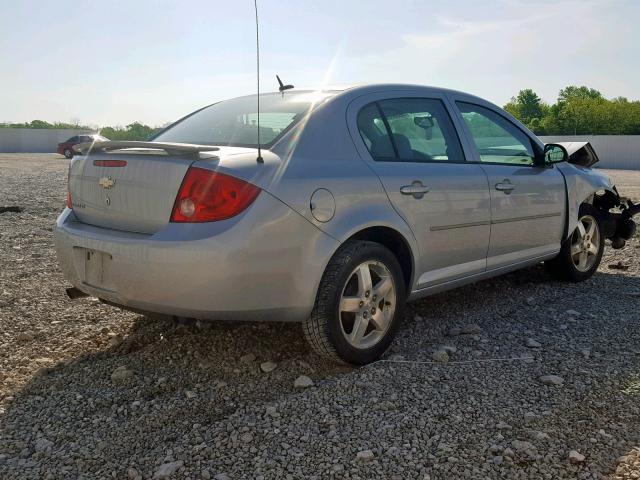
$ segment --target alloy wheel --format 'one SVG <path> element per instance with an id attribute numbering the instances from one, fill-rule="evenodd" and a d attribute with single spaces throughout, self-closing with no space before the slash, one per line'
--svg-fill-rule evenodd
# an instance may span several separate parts
<path id="1" fill-rule="evenodd" d="M 601 237 L 598 225 L 596 219 L 590 215 L 584 215 L 579 219 L 577 227 L 572 236 L 571 245 L 571 257 L 576 269 L 582 272 L 586 272 L 590 270 L 597 261 L 598 254 L 600 247 Z"/>
<path id="2" fill-rule="evenodd" d="M 355 348 L 362 349 L 370 348 L 378 343 L 385 335 L 392 321 L 396 307 L 396 289 L 391 272 L 384 264 L 378 261 L 365 261 L 354 269 L 347 281 L 341 296 L 339 306 L 339 319 L 342 333 L 349 344 Z"/>

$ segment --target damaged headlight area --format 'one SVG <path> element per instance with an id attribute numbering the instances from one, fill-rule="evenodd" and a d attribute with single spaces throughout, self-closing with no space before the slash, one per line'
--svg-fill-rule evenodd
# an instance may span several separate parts
<path id="1" fill-rule="evenodd" d="M 627 240 L 631 238 L 636 232 L 636 224 L 632 217 L 640 212 L 640 204 L 635 204 L 629 199 L 621 198 L 614 186 L 615 193 L 611 191 L 604 191 L 596 193 L 593 200 L 593 205 L 601 211 L 601 224 L 606 238 L 611 240 L 613 249 L 620 249 L 624 247 Z"/>

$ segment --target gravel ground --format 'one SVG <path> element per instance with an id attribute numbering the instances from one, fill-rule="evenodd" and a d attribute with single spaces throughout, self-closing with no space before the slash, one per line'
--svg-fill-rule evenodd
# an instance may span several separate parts
<path id="1" fill-rule="evenodd" d="M 51 228 L 64 203 L 67 161 L 55 155 L 0 154 L 0 206 L 19 205 L 25 211 L 0 213 L 0 479 L 178 478 L 203 479 L 274 478 L 429 479 L 494 478 L 517 479 L 631 479 L 640 478 L 640 275 L 637 237 L 622 251 L 607 249 L 599 273 L 579 286 L 551 281 L 540 266 L 438 295 L 410 305 L 398 338 L 385 360 L 359 370 L 328 365 L 308 350 L 298 325 L 272 324 L 179 323 L 149 319 L 86 299 L 71 301 L 64 296 L 65 283 L 55 261 Z M 640 199 L 640 172 L 611 171 L 622 192 Z M 312 386 L 295 388 L 294 383 L 301 374 L 313 380 Z M 447 363 L 432 361 L 434 350 L 449 357 Z"/>

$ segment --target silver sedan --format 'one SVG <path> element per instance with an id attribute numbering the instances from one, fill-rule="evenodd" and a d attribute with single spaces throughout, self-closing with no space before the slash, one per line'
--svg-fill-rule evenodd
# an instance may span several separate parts
<path id="1" fill-rule="evenodd" d="M 67 207 L 58 219 L 54 235 L 58 257 L 73 296 L 90 295 L 126 309 L 202 319 L 299 321 L 312 347 L 325 357 L 353 364 L 365 364 L 379 358 L 389 346 L 402 318 L 404 302 L 544 261 L 555 276 L 572 281 L 588 279 L 598 267 L 607 237 L 619 249 L 633 232 L 634 205 L 624 203 L 608 178 L 589 167 L 598 159 L 588 144 L 545 145 L 505 111 L 482 99 L 456 91 L 411 85 L 371 85 L 340 90 L 296 91 L 261 95 L 259 119 L 256 95 L 211 104 L 171 125 L 149 142 L 96 142 L 76 147 L 82 152 L 70 162 Z"/>

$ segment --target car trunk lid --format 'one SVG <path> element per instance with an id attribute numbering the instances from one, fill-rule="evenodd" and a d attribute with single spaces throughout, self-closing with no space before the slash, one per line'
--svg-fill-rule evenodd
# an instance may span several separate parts
<path id="1" fill-rule="evenodd" d="M 133 232 L 152 234 L 168 223 L 174 202 L 182 181 L 190 165 L 200 159 L 200 152 L 215 152 L 219 148 L 209 146 L 178 144 L 165 144 L 150 142 L 96 142 L 92 144 L 82 144 L 74 148 L 86 154 L 76 157 L 72 162 L 69 173 L 69 190 L 75 215 L 80 222 L 100 227 Z"/>

